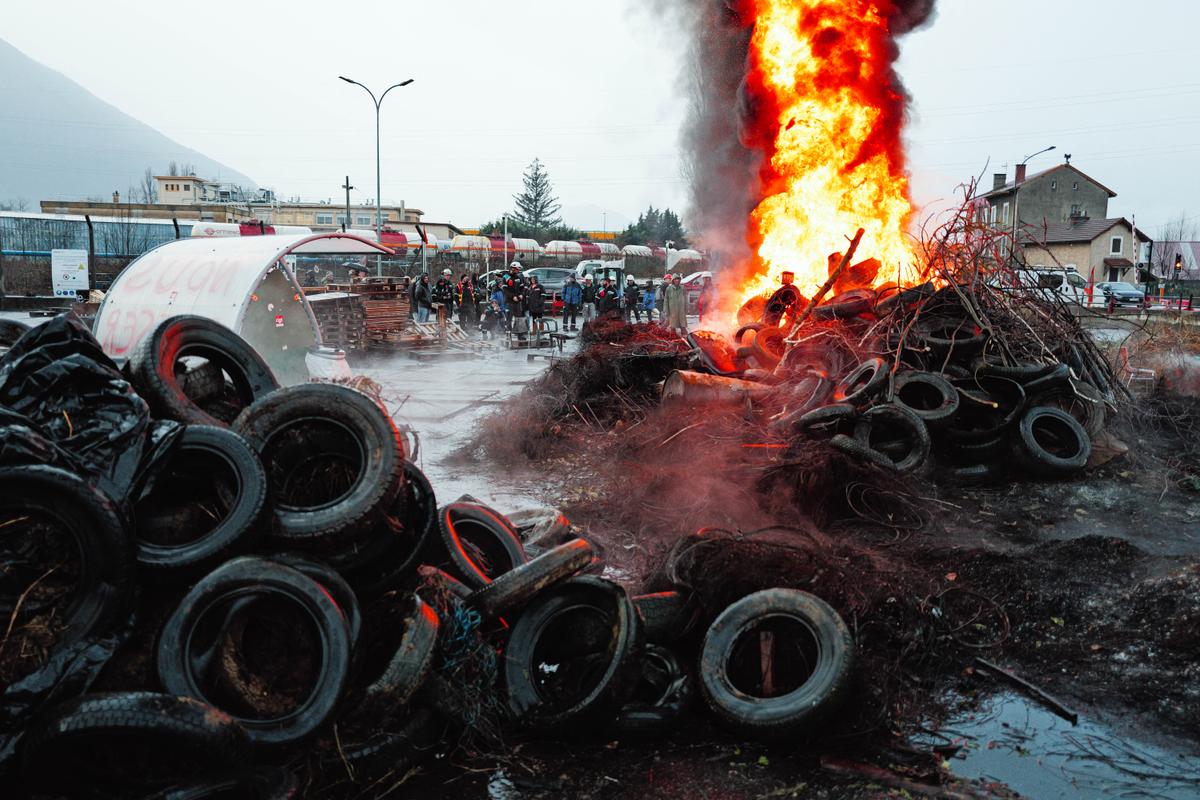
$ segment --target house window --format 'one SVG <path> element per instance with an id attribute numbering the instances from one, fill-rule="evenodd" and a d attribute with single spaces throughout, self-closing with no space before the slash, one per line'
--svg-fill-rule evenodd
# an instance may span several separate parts
<path id="1" fill-rule="evenodd" d="M 1078 204 L 1072 204 L 1071 209 L 1070 215 L 1073 219 L 1082 216 L 1082 207 Z"/>
<path id="2" fill-rule="evenodd" d="M 1074 181 L 1073 185 L 1073 189 L 1074 191 L 1078 191 L 1079 187 L 1079 183 Z"/>
<path id="3" fill-rule="evenodd" d="M 366 225 L 368 226 L 372 224 L 372 217 L 363 215 L 356 218 L 356 224 L 361 226 Z"/>
<path id="4" fill-rule="evenodd" d="M 1004 224 L 1008 224 L 1009 220 L 1009 210 L 1010 204 L 1006 202 L 1003 206 L 1002 215 L 1002 220 Z"/>
<path id="5" fill-rule="evenodd" d="M 1057 180 L 1052 180 L 1050 185 L 1051 191 L 1056 191 L 1057 187 Z"/>
<path id="6" fill-rule="evenodd" d="M 990 210 L 990 221 L 993 226 L 996 222 L 997 214 L 997 210 L 995 206 L 992 206 Z"/>
<path id="7" fill-rule="evenodd" d="M 184 185 L 183 186 L 183 191 L 186 192 L 190 192 L 191 188 L 190 184 L 186 184 Z"/>
<path id="8" fill-rule="evenodd" d="M 345 214 L 336 214 L 336 224 L 340 225 L 344 225 L 347 218 Z"/>
<path id="9" fill-rule="evenodd" d="M 1110 255 L 1121 255 L 1123 251 L 1123 237 L 1115 236 L 1110 239 Z"/>
<path id="10" fill-rule="evenodd" d="M 315 213 L 316 224 L 321 225 L 333 225 L 333 215 L 329 213 Z"/>

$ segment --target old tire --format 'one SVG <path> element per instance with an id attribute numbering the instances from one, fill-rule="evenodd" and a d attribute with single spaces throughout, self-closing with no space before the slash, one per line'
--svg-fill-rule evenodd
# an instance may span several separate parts
<path id="1" fill-rule="evenodd" d="M 313 580 L 326 590 L 341 612 L 346 622 L 350 636 L 351 649 L 357 644 L 362 627 L 362 619 L 359 602 L 353 589 L 339 573 L 326 563 L 292 553 L 278 553 L 265 556 L 269 560 L 296 570 Z"/>
<path id="2" fill-rule="evenodd" d="M 750 345 L 755 359 L 765 369 L 770 370 L 775 368 L 780 362 L 785 354 L 787 346 L 784 341 L 787 332 L 778 327 L 764 327 L 757 332 Z"/>
<path id="3" fill-rule="evenodd" d="M 876 297 L 876 292 L 872 289 L 854 289 L 837 295 L 814 309 L 813 314 L 816 319 L 827 320 L 851 318 L 872 311 Z"/>
<path id="4" fill-rule="evenodd" d="M 0 467 L 0 528 L 5 529 L 0 541 L 0 563 L 5 565 L 0 577 L 0 613 L 10 625 L 17 620 L 17 606 L 24 591 L 38 580 L 43 589 L 50 587 L 56 575 L 43 575 L 45 563 L 32 563 L 38 547 L 48 548 L 45 556 L 53 563 L 65 561 L 68 547 L 75 560 L 70 599 L 58 618 L 59 631 L 46 661 L 53 661 L 55 652 L 85 639 L 106 633 L 123 619 L 134 584 L 135 551 L 118 508 L 106 495 L 71 473 L 49 466 Z M 29 611 L 28 597 L 20 609 Z"/>
<path id="5" fill-rule="evenodd" d="M 337 550 L 328 553 L 325 560 L 338 571 L 364 600 L 397 588 L 414 573 L 421 557 L 429 551 L 431 539 L 437 536 L 437 508 L 435 494 L 425 474 L 412 461 L 406 460 L 404 466 L 404 485 L 382 520 L 363 538 L 356 537 Z"/>
<path id="6" fill-rule="evenodd" d="M 960 398 L 957 391 L 949 381 L 939 374 L 920 371 L 907 371 L 897 375 L 894 386 L 894 403 L 911 411 L 924 421 L 927 426 L 935 428 L 948 423 L 958 411 Z"/>
<path id="7" fill-rule="evenodd" d="M 466 603 L 477 610 L 487 620 L 525 606 L 536 595 L 586 569 L 592 561 L 595 549 L 585 540 L 577 538 L 554 547 L 529 561 L 498 576 L 468 597 Z"/>
<path id="8" fill-rule="evenodd" d="M 1095 440 L 1104 431 L 1107 413 L 1107 408 L 1101 393 L 1088 382 L 1073 380 L 1064 385 L 1054 387 L 1030 396 L 1029 402 L 1030 406 L 1048 406 L 1062 409 L 1079 421 L 1091 439 Z"/>
<path id="9" fill-rule="evenodd" d="M 1026 411 L 1019 424 L 1018 457 L 1025 467 L 1036 475 L 1047 478 L 1059 478 L 1073 476 L 1084 469 L 1091 454 L 1091 441 L 1082 425 L 1067 412 L 1057 408 L 1043 407 L 1034 407 Z"/>
<path id="10" fill-rule="evenodd" d="M 644 639 L 649 644 L 664 644 L 677 641 L 691 632 L 698 618 L 699 607 L 692 595 L 678 591 L 665 591 L 634 596 L 633 601 L 641 619 Z"/>
<path id="11" fill-rule="evenodd" d="M 984 349 L 989 337 L 988 332 L 978 327 L 972 319 L 954 316 L 944 316 L 936 313 L 917 322 L 913 331 L 918 338 L 938 361 L 969 359 Z"/>
<path id="12" fill-rule="evenodd" d="M 820 429 L 834 429 L 843 424 L 851 422 L 857 418 L 858 413 L 855 405 L 844 403 L 834 403 L 818 407 L 801 415 L 794 425 L 801 431 L 811 432 Z"/>
<path id="13" fill-rule="evenodd" d="M 893 470 L 901 474 L 912 472 L 925 463 L 931 448 L 930 434 L 922 418 L 909 408 L 901 405 L 878 405 L 869 409 L 860 416 L 856 424 L 854 438 L 866 448 L 886 455 L 894 463 Z M 898 435 L 900 444 L 898 453 L 890 445 Z"/>
<path id="14" fill-rule="evenodd" d="M 852 436 L 841 434 L 835 434 L 829 441 L 829 445 L 834 449 L 846 455 L 866 463 L 872 464 L 890 471 L 896 471 L 896 463 L 887 455 L 871 448 Z"/>
<path id="15" fill-rule="evenodd" d="M 242 437 L 227 429 L 191 424 L 177 437 L 153 482 L 140 496 L 134 508 L 137 536 L 137 558 L 139 566 L 151 573 L 199 575 L 253 546 L 259 534 L 266 509 L 267 479 L 261 462 Z M 193 539 L 177 543 L 178 530 L 161 530 L 179 524 L 179 506 L 195 502 L 209 514 L 220 515 L 215 526 Z M 208 485 L 200 495 L 193 494 L 194 490 Z"/>
<path id="16" fill-rule="evenodd" d="M 216 777 L 209 777 L 186 784 L 180 784 L 146 797 L 141 800 L 291 800 L 299 796 L 299 780 L 290 770 L 274 767 L 260 767 L 252 770 L 240 770 Z"/>
<path id="17" fill-rule="evenodd" d="M 260 558 L 242 557 L 222 565 L 196 584 L 188 592 L 162 628 L 157 645 L 156 664 L 160 682 L 168 692 L 214 704 L 206 688 L 216 652 L 235 615 L 248 609 L 249 605 L 267 599 L 299 610 L 316 637 L 315 681 L 303 701 L 287 712 L 268 720 L 236 715 L 255 744 L 266 749 L 279 749 L 309 738 L 331 717 L 348 676 L 351 650 L 349 627 L 341 610 L 324 587 L 295 569 Z M 215 632 L 211 623 L 218 622 Z"/>
<path id="18" fill-rule="evenodd" d="M 844 621 L 826 602 L 812 595 L 796 590 L 777 588 L 756 592 L 732 604 L 717 617 L 706 634 L 700 658 L 700 686 L 706 701 L 719 719 L 732 728 L 755 736 L 772 737 L 804 731 L 828 715 L 844 697 L 850 680 L 854 658 L 854 642 Z M 744 660 L 755 661 L 764 627 L 783 642 L 784 654 L 776 653 L 775 664 L 794 673 L 782 677 L 785 693 L 770 697 L 762 696 L 761 685 L 754 686 L 753 669 L 745 670 Z M 761 634 L 750 641 L 755 629 Z"/>
<path id="19" fill-rule="evenodd" d="M 1015 381 L 1006 378 L 981 377 L 969 379 L 951 381 L 960 394 L 959 412 L 942 433 L 945 441 L 955 443 L 976 443 L 989 441 L 1001 437 L 1015 425 L 1026 405 L 1026 397 L 1023 387 Z"/>
<path id="20" fill-rule="evenodd" d="M 510 711 L 517 722 L 527 727 L 548 730 L 561 728 L 584 720 L 611 721 L 633 688 L 640 669 L 641 639 L 640 621 L 630 598 L 621 586 L 603 579 L 588 576 L 573 578 L 537 597 L 523 612 L 514 626 L 506 650 L 504 672 Z"/>
<path id="21" fill-rule="evenodd" d="M 53 707 L 34 722 L 21 743 L 24 775 L 28 783 L 42 790 L 52 787 L 114 791 L 132 786 L 155 787 L 238 767 L 249 759 L 252 750 L 245 730 L 230 716 L 197 700 L 149 692 L 86 694 Z"/>
<path id="22" fill-rule="evenodd" d="M 251 405 L 235 420 L 234 429 L 243 436 L 264 462 L 274 509 L 274 533 L 279 543 L 287 546 L 330 549 L 379 522 L 400 491 L 404 466 L 403 444 L 391 417 L 370 397 L 355 390 L 334 384 L 307 384 L 278 390 Z"/>
<path id="23" fill-rule="evenodd" d="M 243 409 L 277 389 L 279 385 L 270 369 L 257 351 L 230 329 L 207 318 L 184 315 L 164 320 L 145 336 L 132 353 L 129 363 L 132 382 L 157 416 L 192 424 L 227 426 L 232 420 L 215 418 L 189 398 L 177 376 L 177 367 L 184 356 L 201 357 L 216 365 L 229 375 L 238 402 Z"/>
<path id="24" fill-rule="evenodd" d="M 689 669 L 672 651 L 657 645 L 647 645 L 643 655 L 639 680 L 632 700 L 624 705 L 618 713 L 614 725 L 616 730 L 626 735 L 645 736 L 669 733 L 678 728 L 680 717 L 688 711 L 695 694 L 695 681 Z"/>
<path id="25" fill-rule="evenodd" d="M 481 504 L 456 502 L 443 507 L 437 512 L 443 560 L 441 566 L 473 589 L 480 589 L 501 575 L 525 563 L 527 559 L 517 531 L 499 512 Z"/>
<path id="26" fill-rule="evenodd" d="M 835 403 L 862 406 L 875 398 L 885 388 L 890 373 L 886 362 L 880 358 L 871 358 L 861 363 L 839 381 L 835 388 L 833 398 Z"/>
<path id="27" fill-rule="evenodd" d="M 362 690 L 352 709 L 340 716 L 340 721 L 360 730 L 376 728 L 394 716 L 397 711 L 409 703 L 424 683 L 432 667 L 437 647 L 440 623 L 438 613 L 414 593 L 404 618 L 404 631 L 397 647 L 378 676 L 374 677 Z"/>

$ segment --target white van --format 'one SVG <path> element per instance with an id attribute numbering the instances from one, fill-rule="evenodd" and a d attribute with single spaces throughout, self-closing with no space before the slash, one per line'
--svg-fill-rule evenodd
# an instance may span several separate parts
<path id="1" fill-rule="evenodd" d="M 1034 266 L 1026 268 L 1016 269 L 1002 277 L 994 277 L 988 283 L 1000 289 L 1011 288 L 1034 289 L 1047 300 L 1061 299 L 1065 301 L 1085 305 L 1087 298 L 1086 291 L 1087 281 L 1073 269 L 1068 269 Z M 1015 279 L 1016 285 L 1011 284 Z"/>

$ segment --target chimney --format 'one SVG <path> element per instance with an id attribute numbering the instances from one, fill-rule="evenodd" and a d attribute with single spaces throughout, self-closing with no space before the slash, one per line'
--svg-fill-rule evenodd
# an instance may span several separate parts
<path id="1" fill-rule="evenodd" d="M 120 196 L 119 191 L 114 191 L 112 195 L 112 200 L 113 204 L 119 204 L 120 200 Z"/>
<path id="2" fill-rule="evenodd" d="M 993 180 L 993 190 L 1001 189 L 1006 183 L 1006 173 L 994 173 Z"/>
<path id="3" fill-rule="evenodd" d="M 1024 182 L 1026 178 L 1027 165 L 1022 163 L 1016 166 L 1015 179 L 1015 183 L 1019 184 Z"/>

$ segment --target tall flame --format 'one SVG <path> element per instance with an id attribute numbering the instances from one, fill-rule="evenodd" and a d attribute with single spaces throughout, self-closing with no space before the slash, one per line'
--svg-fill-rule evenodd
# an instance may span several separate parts
<path id="1" fill-rule="evenodd" d="M 876 281 L 909 282 L 913 276 L 914 249 L 906 233 L 912 212 L 902 139 L 906 97 L 892 67 L 898 53 L 890 23 L 903 0 L 752 0 L 755 21 L 751 39 L 747 88 L 750 113 L 743 136 L 768 156 L 763 168 L 763 198 L 752 214 L 749 237 L 759 262 L 741 288 L 742 300 L 777 289 L 782 271 L 794 271 L 796 286 L 809 296 L 828 278 L 827 257 L 845 251 L 849 237 L 860 227 L 866 230 L 855 260 L 873 257 L 883 264 Z"/>

